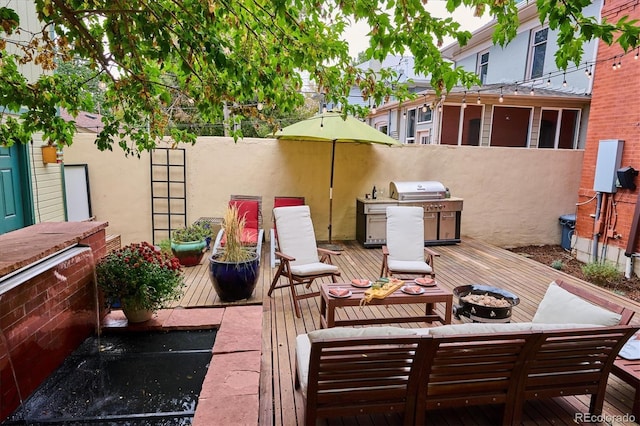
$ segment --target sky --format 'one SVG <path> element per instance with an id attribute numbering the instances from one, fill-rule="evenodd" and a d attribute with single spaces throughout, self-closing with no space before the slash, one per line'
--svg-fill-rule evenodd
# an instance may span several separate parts
<path id="1" fill-rule="evenodd" d="M 441 0 L 429 0 L 425 7 L 434 16 L 444 18 L 444 17 L 453 16 L 455 20 L 461 24 L 463 30 L 473 31 L 492 20 L 486 15 L 480 18 L 472 16 L 475 10 L 461 6 L 451 15 L 446 9 L 446 2 Z M 357 57 L 359 52 L 365 51 L 368 46 L 368 38 L 366 34 L 370 31 L 366 23 L 360 22 L 352 25 L 345 31 L 345 39 L 349 44 L 349 52 L 351 57 Z M 451 39 L 447 40 L 445 39 L 443 47 L 451 43 Z"/>

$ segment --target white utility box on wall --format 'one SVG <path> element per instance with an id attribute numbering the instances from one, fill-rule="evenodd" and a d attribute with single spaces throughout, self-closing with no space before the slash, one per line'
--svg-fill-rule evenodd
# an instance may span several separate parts
<path id="1" fill-rule="evenodd" d="M 616 186 L 617 174 L 617 170 L 620 168 L 624 142 L 623 140 L 600 140 L 598 150 L 594 181 L 594 191 L 606 193 L 615 193 L 617 190 Z"/>

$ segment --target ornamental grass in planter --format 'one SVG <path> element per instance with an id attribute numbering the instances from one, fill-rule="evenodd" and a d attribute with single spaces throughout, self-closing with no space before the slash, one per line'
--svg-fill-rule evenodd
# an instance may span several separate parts
<path id="1" fill-rule="evenodd" d="M 222 226 L 226 237 L 226 243 L 223 249 L 210 257 L 209 276 L 213 286 L 222 301 L 235 301 L 250 298 L 256 286 L 259 270 L 259 253 L 249 247 L 242 244 L 242 237 L 245 225 L 245 218 L 239 216 L 238 208 L 232 205 L 227 208 Z"/>
<path id="2" fill-rule="evenodd" d="M 131 322 L 138 322 L 150 319 L 152 314 L 159 309 L 164 307 L 170 302 L 179 300 L 185 286 L 181 266 L 177 258 L 169 256 L 147 242 L 130 244 L 107 255 L 99 261 L 96 267 L 97 284 L 104 296 L 108 308 L 119 302 L 123 310 Z M 138 316 L 140 311 L 144 312 L 144 316 Z"/>

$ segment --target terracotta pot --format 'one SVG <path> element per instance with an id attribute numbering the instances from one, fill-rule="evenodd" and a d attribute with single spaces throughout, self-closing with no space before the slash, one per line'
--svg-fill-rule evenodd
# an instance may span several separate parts
<path id="1" fill-rule="evenodd" d="M 152 310 L 144 309 L 128 308 L 123 306 L 123 311 L 129 323 L 138 323 L 145 322 L 149 320 L 153 317 L 154 311 Z"/>

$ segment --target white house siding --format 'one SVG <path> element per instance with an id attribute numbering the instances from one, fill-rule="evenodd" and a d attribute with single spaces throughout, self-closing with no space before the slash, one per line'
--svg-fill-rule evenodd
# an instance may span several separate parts
<path id="1" fill-rule="evenodd" d="M 16 11 L 20 18 L 20 27 L 28 29 L 34 32 L 40 31 L 42 26 L 37 17 L 34 1 L 24 0 L 0 0 L 0 5 L 6 7 L 10 8 Z M 35 82 L 43 72 L 41 68 L 30 63 L 25 65 L 20 66 L 20 70 L 29 82 Z M 32 35 L 27 31 L 22 31 L 21 34 L 13 34 L 10 38 L 14 40 L 29 41 Z M 9 43 L 7 49 L 9 53 L 15 52 L 15 48 Z"/>
<path id="2" fill-rule="evenodd" d="M 50 221 L 66 221 L 63 195 L 62 164 L 52 164 L 44 165 L 42 159 L 41 146 L 44 145 L 41 133 L 33 136 L 33 143 L 28 147 L 31 184 L 31 191 L 35 223 Z M 20 27 L 28 29 L 33 32 L 41 31 L 42 26 L 37 17 L 34 2 L 25 0 L 0 0 L 0 5 L 14 9 L 20 18 Z M 44 72 L 41 67 L 30 63 L 20 66 L 21 73 L 31 82 L 35 82 Z M 12 39 L 25 41 L 29 40 L 31 36 L 28 31 L 22 31 L 21 34 L 15 34 L 11 36 Z M 8 44 L 7 49 L 11 52 L 12 45 Z M 23 194 L 29 193 L 24 188 Z"/>
<path id="3" fill-rule="evenodd" d="M 472 39 L 467 46 L 460 48 L 444 48 L 446 56 L 453 52 L 452 58 L 458 66 L 463 68 L 467 71 L 476 72 L 478 53 L 489 50 L 489 61 L 485 84 L 530 81 L 528 73 L 528 60 L 531 32 L 545 27 L 540 23 L 537 13 L 529 12 L 523 13 L 517 36 L 504 48 L 498 45 L 493 45 L 487 32 L 486 38 Z M 561 73 L 555 63 L 555 54 L 559 48 L 556 43 L 557 37 L 557 31 L 549 29 L 546 48 L 543 75 L 537 83 L 546 83 L 550 76 L 551 82 L 550 89 L 564 89 L 562 82 L 566 79 L 567 83 L 567 89 L 577 93 L 590 93 L 592 80 L 587 79 L 584 72 L 585 62 L 591 63 L 595 60 L 597 52 L 597 44 L 593 41 L 583 44 L 584 55 L 580 70 L 576 70 L 575 64 L 570 64 L 566 75 Z M 600 16 L 602 1 L 595 1 L 585 8 L 584 12 L 586 16 Z M 524 7 L 535 10 L 535 3 Z M 484 34 L 479 29 L 478 33 Z"/>
<path id="4" fill-rule="evenodd" d="M 29 148 L 29 153 L 31 169 L 31 182 L 33 199 L 35 222 L 66 221 L 65 212 L 62 175 L 62 164 L 55 163 L 51 164 L 43 164 L 41 146 L 46 144 L 42 143 L 41 135 L 34 135 L 34 142 Z"/>
<path id="5" fill-rule="evenodd" d="M 504 48 L 497 46 L 493 46 L 490 50 L 486 84 L 517 81 L 518 80 L 522 81 L 524 77 L 527 62 L 527 58 L 529 38 L 528 32 L 521 33 Z M 474 51 L 470 56 L 474 62 L 474 66 L 467 68 L 465 65 L 465 70 L 475 73 L 475 59 L 477 52 Z"/>

